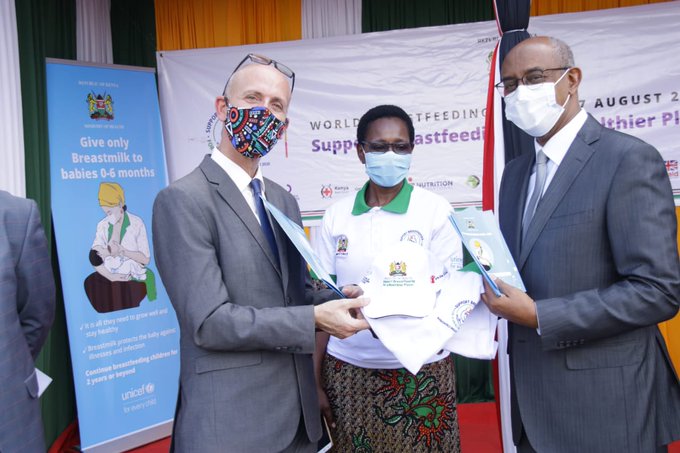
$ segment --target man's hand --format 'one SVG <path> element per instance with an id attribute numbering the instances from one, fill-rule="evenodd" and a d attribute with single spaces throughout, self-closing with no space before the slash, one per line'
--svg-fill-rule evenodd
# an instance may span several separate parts
<path id="1" fill-rule="evenodd" d="M 356 285 L 346 285 L 341 288 L 344 295 L 349 299 L 354 299 L 359 297 L 363 295 L 363 290 L 360 286 Z M 350 310 L 350 314 L 353 318 L 360 319 L 364 319 L 361 311 L 358 307 Z"/>
<path id="2" fill-rule="evenodd" d="M 523 325 L 532 328 L 538 328 L 538 323 L 535 302 L 526 293 L 517 288 L 506 283 L 499 279 L 494 280 L 502 294 L 500 297 L 496 296 L 487 282 L 483 279 L 485 291 L 481 296 L 482 301 L 484 302 L 492 313 L 516 324 Z"/>
<path id="3" fill-rule="evenodd" d="M 334 300 L 318 305 L 314 307 L 314 314 L 316 327 L 328 333 L 341 339 L 346 338 L 360 331 L 370 327 L 366 320 L 361 315 L 359 308 L 368 304 L 370 300 L 367 298 L 358 298 L 354 299 L 342 299 Z"/>

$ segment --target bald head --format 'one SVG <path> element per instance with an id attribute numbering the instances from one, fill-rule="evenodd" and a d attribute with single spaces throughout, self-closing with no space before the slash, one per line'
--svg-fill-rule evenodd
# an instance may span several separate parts
<path id="1" fill-rule="evenodd" d="M 277 76 L 272 78 L 277 80 L 277 84 L 279 79 L 284 81 L 290 93 L 291 90 L 290 79 L 283 74 L 272 65 L 265 65 L 254 63 L 252 63 L 241 67 L 230 77 L 225 91 L 228 97 L 230 88 L 234 83 L 235 81 L 243 78 L 248 78 L 249 74 L 262 71 Z"/>
<path id="2" fill-rule="evenodd" d="M 259 106 L 266 107 L 276 116 L 280 119 L 285 120 L 291 98 L 289 79 L 272 65 L 264 65 L 255 63 L 241 67 L 231 77 L 227 84 L 225 93 L 231 105 L 242 108 L 249 108 Z"/>
<path id="3" fill-rule="evenodd" d="M 570 47 L 564 42 L 557 38 L 545 36 L 537 36 L 525 40 L 517 44 L 507 55 L 504 62 L 510 59 L 515 59 L 520 55 L 523 57 L 529 54 L 537 55 L 539 54 L 543 57 L 548 58 L 551 62 L 551 67 L 575 67 L 574 55 Z"/>
<path id="4" fill-rule="evenodd" d="M 228 83 L 226 89 L 226 96 L 230 99 L 234 99 L 240 96 L 244 93 L 254 91 L 262 93 L 267 93 L 281 101 L 286 111 L 292 95 L 290 88 L 289 79 L 279 71 L 272 65 L 251 64 L 240 68 L 233 74 Z"/>

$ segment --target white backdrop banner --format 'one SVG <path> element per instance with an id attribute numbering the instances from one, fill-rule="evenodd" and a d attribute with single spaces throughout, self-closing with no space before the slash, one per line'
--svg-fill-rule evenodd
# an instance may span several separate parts
<path id="1" fill-rule="evenodd" d="M 290 66 L 296 73 L 295 91 L 289 114 L 291 124 L 286 137 L 261 163 L 264 174 L 278 182 L 297 198 L 305 221 L 312 225 L 337 198 L 354 194 L 367 179 L 354 147 L 358 120 L 367 109 L 380 104 L 398 104 L 412 116 L 417 133 L 410 182 L 440 194 L 456 206 L 480 205 L 485 106 L 490 58 L 498 35 L 495 22 L 476 23 L 247 46 L 164 52 L 158 54 L 161 107 L 170 178 L 174 180 L 190 172 L 219 140 L 221 125 L 214 116 L 214 102 L 236 64 L 249 52 L 265 54 Z M 572 46 L 579 67 L 585 75 L 579 92 L 585 109 L 606 126 L 632 134 L 656 146 L 663 154 L 675 194 L 680 194 L 679 162 L 680 158 L 680 55 L 676 47 L 680 37 L 680 1 L 635 7 L 538 17 L 531 19 L 529 32 L 557 36 Z"/>

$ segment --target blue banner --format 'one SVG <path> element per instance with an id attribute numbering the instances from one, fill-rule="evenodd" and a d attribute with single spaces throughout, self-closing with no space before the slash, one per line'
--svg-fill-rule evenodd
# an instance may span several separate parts
<path id="1" fill-rule="evenodd" d="M 151 234 L 152 205 L 157 192 L 168 184 L 156 85 L 153 70 L 117 66 L 87 65 L 69 61 L 47 59 L 47 94 L 53 219 L 69 336 L 82 448 L 86 451 L 122 451 L 170 434 L 177 396 L 179 365 L 179 330 L 175 314 L 159 278 L 154 261 Z"/>

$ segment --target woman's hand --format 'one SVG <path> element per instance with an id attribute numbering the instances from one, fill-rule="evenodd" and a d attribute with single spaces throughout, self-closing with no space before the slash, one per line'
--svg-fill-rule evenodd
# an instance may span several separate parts
<path id="1" fill-rule="evenodd" d="M 109 242 L 108 247 L 107 247 L 109 251 L 111 256 L 117 256 L 121 254 L 122 252 L 122 248 L 118 242 L 114 240 Z"/>
<path id="2" fill-rule="evenodd" d="M 317 393 L 319 401 L 320 410 L 322 415 L 325 419 L 328 424 L 330 428 L 335 428 L 335 423 L 333 417 L 332 412 L 329 401 L 325 391 L 322 387 L 317 385 Z"/>

